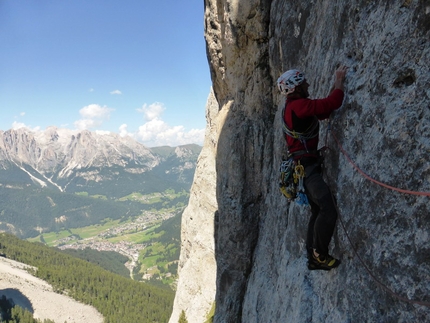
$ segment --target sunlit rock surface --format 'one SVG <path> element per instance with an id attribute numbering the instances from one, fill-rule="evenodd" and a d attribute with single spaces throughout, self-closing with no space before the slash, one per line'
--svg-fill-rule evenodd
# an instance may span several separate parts
<path id="1" fill-rule="evenodd" d="M 214 91 L 220 111 L 207 119 L 211 130 L 204 149 L 213 149 L 201 163 L 212 157 L 216 168 L 200 166 L 194 185 L 215 175 L 214 190 L 195 190 L 183 223 L 180 280 L 171 322 L 177 322 L 179 314 L 184 309 L 189 323 L 204 322 L 212 300 L 216 305 L 214 323 L 289 322 L 430 322 L 430 201 L 429 196 L 400 193 L 373 183 L 357 171 L 343 154 L 335 139 L 361 169 L 372 178 L 391 186 L 414 192 L 430 192 L 430 69 L 430 3 L 424 0 L 379 2 L 375 1 L 305 1 L 207 0 L 205 4 L 205 33 Z M 327 123 L 321 123 L 321 142 L 330 148 L 326 157 L 326 175 L 338 203 L 341 216 L 331 246 L 331 252 L 342 260 L 341 267 L 330 272 L 307 271 L 304 246 L 309 210 L 287 202 L 278 190 L 278 166 L 286 150 L 281 128 L 280 111 L 284 103 L 275 86 L 277 77 L 287 69 L 298 68 L 304 71 L 310 84 L 311 98 L 326 96 L 333 81 L 333 73 L 337 64 L 349 65 L 344 105 L 331 118 L 331 133 L 327 133 Z M 214 258 L 204 263 L 199 260 L 209 252 L 200 246 L 202 241 L 213 244 Z M 192 274 L 199 271 L 216 275 L 216 286 L 201 274 Z M 213 290 L 213 295 L 199 293 L 198 290 Z M 198 312 L 192 304 L 200 304 L 202 310 Z M 206 205 L 211 205 L 210 213 L 206 211 Z"/>

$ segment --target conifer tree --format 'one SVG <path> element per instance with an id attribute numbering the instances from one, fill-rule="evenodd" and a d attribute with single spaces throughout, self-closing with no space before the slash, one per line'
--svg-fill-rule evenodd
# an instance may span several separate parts
<path id="1" fill-rule="evenodd" d="M 188 323 L 188 321 L 186 317 L 186 315 L 183 309 L 180 315 L 178 323 Z"/>

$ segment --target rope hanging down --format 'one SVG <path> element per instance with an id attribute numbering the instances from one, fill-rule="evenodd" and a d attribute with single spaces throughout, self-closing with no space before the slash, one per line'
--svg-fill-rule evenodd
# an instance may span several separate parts
<path id="1" fill-rule="evenodd" d="M 358 252 L 354 246 L 340 215 L 340 212 L 337 205 L 335 201 L 334 201 L 337 211 L 341 225 L 351 246 L 353 251 L 357 258 L 368 273 L 375 282 L 384 290 L 394 297 L 402 301 L 410 304 L 419 305 L 427 307 L 430 307 L 430 302 L 416 300 L 412 300 L 406 297 L 400 295 L 396 293 L 380 281 L 372 272 L 360 256 Z M 392 190 L 407 194 L 426 196 L 430 196 L 430 192 L 420 192 L 401 189 L 385 184 L 376 180 L 372 178 L 359 168 L 353 161 L 346 152 L 333 132 L 332 133 L 333 137 L 341 151 L 347 159 L 359 173 L 369 180 L 379 185 Z M 331 131 L 330 121 L 327 128 L 327 132 Z M 326 148 L 327 144 L 328 134 L 326 134 Z"/>
<path id="2" fill-rule="evenodd" d="M 358 252 L 354 246 L 340 215 L 340 212 L 338 208 L 336 202 L 335 204 L 339 217 L 340 222 L 342 227 L 349 242 L 355 255 L 359 261 L 373 280 L 384 290 L 394 297 L 404 302 L 411 304 L 419 305 L 427 307 L 430 307 L 430 302 L 423 301 L 417 300 L 412 300 L 406 297 L 400 295 L 396 293 L 379 280 L 372 272 L 361 257 Z"/>

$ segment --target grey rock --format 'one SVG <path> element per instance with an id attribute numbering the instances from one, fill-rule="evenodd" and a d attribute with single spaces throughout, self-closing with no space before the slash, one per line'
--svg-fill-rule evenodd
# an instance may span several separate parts
<path id="1" fill-rule="evenodd" d="M 374 179 L 395 187 L 418 192 L 430 192 L 430 93 L 428 89 L 430 82 L 430 3 L 424 0 L 412 1 L 318 1 L 206 0 L 205 5 L 205 34 L 214 93 L 220 109 L 214 122 L 218 125 L 210 135 L 215 143 L 216 188 L 211 197 L 195 191 L 197 198 L 187 207 L 194 209 L 193 220 L 208 223 L 208 213 L 200 212 L 209 199 L 216 197 L 217 212 L 210 212 L 214 235 L 206 237 L 207 242 L 214 241 L 214 264 L 206 263 L 205 268 L 216 280 L 216 288 L 212 296 L 216 306 L 214 323 L 293 322 L 430 322 L 430 245 L 429 238 L 430 226 L 429 197 L 400 193 L 370 182 L 353 168 L 338 146 L 333 135 L 358 166 Z M 327 272 L 308 272 L 306 266 L 305 237 L 309 210 L 287 202 L 278 190 L 278 166 L 286 150 L 281 128 L 280 111 L 284 103 L 275 86 L 277 77 L 287 69 L 298 68 L 304 71 L 311 86 L 311 96 L 316 98 L 326 96 L 332 82 L 335 68 L 339 63 L 349 66 L 344 105 L 331 118 L 332 132 L 328 134 L 326 121 L 321 126 L 321 143 L 330 146 L 325 163 L 327 178 L 338 202 L 340 217 L 331 245 L 331 253 L 343 260 L 340 268 Z M 177 313 L 184 309 L 189 323 L 206 321 L 189 304 L 202 304 L 201 294 L 186 288 L 192 285 L 212 289 L 212 279 L 208 284 L 198 276 L 187 275 L 189 268 L 182 259 L 174 311 L 170 323 L 177 322 Z M 183 243 L 181 252 L 190 256 L 201 247 L 189 240 Z M 183 234 L 196 228 L 184 223 Z M 212 299 L 205 295 L 205 303 Z"/>

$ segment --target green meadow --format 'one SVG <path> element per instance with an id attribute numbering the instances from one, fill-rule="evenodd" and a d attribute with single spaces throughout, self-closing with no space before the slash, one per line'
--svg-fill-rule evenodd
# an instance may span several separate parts
<path id="1" fill-rule="evenodd" d="M 36 237 L 27 239 L 28 241 L 33 242 L 41 242 L 47 245 L 52 247 L 56 247 L 62 245 L 62 241 L 67 238 L 71 239 L 66 243 L 71 243 L 71 241 L 77 241 L 96 237 L 103 232 L 116 227 L 122 220 L 113 220 L 107 219 L 101 224 L 97 224 L 85 227 L 79 228 L 75 228 L 67 229 L 55 232 L 44 233 Z"/>

